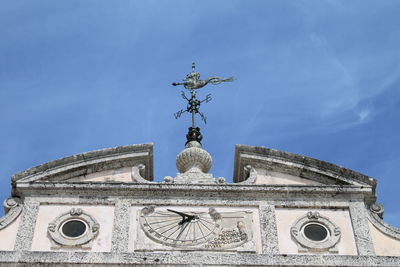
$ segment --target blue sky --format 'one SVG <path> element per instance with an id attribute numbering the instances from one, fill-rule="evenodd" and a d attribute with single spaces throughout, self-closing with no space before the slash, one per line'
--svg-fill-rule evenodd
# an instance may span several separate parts
<path id="1" fill-rule="evenodd" d="M 200 98 L 211 92 L 213 101 L 201 107 L 208 118 L 208 125 L 200 125 L 204 136 L 203 145 L 213 156 L 214 165 L 211 171 L 216 177 L 232 178 L 234 144 L 264 146 L 320 159 L 355 170 L 378 179 L 378 199 L 385 207 L 385 220 L 400 228 L 400 211 L 398 207 L 400 184 L 398 175 L 400 139 L 399 135 L 400 93 L 400 1 L 255 1 L 139 1 L 127 0 L 9 1 L 1 2 L 0 22 L 0 199 L 6 199 L 10 193 L 10 176 L 14 173 L 59 158 L 82 152 L 123 145 L 153 142 L 155 147 L 155 175 L 157 180 L 176 174 L 175 157 L 183 147 L 190 118 L 184 115 L 176 121 L 172 114 L 187 105 L 180 96 L 181 88 L 171 86 L 171 82 L 179 82 L 190 71 L 193 60 L 203 78 L 213 75 L 234 76 L 235 82 L 205 87 L 197 92 Z"/>

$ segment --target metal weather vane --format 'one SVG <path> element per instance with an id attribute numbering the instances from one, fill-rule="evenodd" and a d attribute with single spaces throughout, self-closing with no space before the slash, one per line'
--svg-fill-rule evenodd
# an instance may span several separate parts
<path id="1" fill-rule="evenodd" d="M 194 91 L 191 92 L 191 98 L 188 98 L 182 90 L 181 95 L 184 99 L 188 101 L 188 104 L 186 109 L 179 110 L 178 112 L 174 113 L 175 118 L 178 119 L 183 113 L 188 112 L 192 114 L 192 128 L 196 127 L 195 116 L 196 113 L 198 113 L 205 124 L 207 122 L 207 118 L 206 117 L 203 113 L 199 111 L 200 105 L 201 103 L 206 102 L 206 103 L 212 100 L 211 95 L 211 94 L 206 95 L 206 98 L 202 100 L 201 101 L 196 98 L 196 92 Z"/>
<path id="2" fill-rule="evenodd" d="M 177 120 L 182 114 L 186 112 L 191 113 L 192 121 L 192 125 L 189 129 L 189 133 L 186 135 L 187 139 L 187 143 L 191 141 L 196 141 L 200 143 L 202 136 L 200 132 L 200 128 L 196 126 L 196 114 L 199 114 L 202 120 L 206 123 L 207 119 L 205 115 L 200 112 L 200 107 L 201 103 L 211 101 L 211 94 L 206 95 L 205 99 L 199 101 L 196 97 L 196 90 L 200 89 L 210 83 L 215 85 L 224 82 L 228 82 L 233 81 L 233 77 L 227 78 L 222 78 L 217 76 L 213 76 L 208 78 L 204 80 L 200 80 L 200 74 L 195 71 L 195 63 L 192 63 L 192 72 L 186 75 L 186 79 L 183 79 L 183 83 L 172 83 L 173 86 L 182 85 L 189 90 L 190 94 L 190 99 L 182 90 L 181 95 L 188 103 L 186 109 L 182 109 L 173 114 Z"/>

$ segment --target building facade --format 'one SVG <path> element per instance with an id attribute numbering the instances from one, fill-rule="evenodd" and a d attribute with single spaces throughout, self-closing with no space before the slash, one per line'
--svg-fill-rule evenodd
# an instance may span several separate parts
<path id="1" fill-rule="evenodd" d="M 267 148 L 238 145 L 235 153 L 233 183 L 227 183 L 224 177 L 216 178 L 209 172 L 212 162 L 211 157 L 198 141 L 190 141 L 177 157 L 177 168 L 179 172 L 176 177 L 165 177 L 162 182 L 153 182 L 153 144 L 144 144 L 113 148 L 80 154 L 53 161 L 16 174 L 12 178 L 12 197 L 4 201 L 6 215 L 0 219 L 0 266 L 257 266 L 400 266 L 400 229 L 392 227 L 382 221 L 383 207 L 377 203 L 375 193 L 376 181 L 368 176 L 319 160 Z"/>

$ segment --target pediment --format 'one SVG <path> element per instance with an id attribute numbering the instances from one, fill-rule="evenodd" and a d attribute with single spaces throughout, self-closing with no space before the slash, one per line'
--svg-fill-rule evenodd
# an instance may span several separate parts
<path id="1" fill-rule="evenodd" d="M 257 175 L 257 177 L 254 183 L 255 184 L 276 185 L 307 185 L 312 186 L 317 185 L 319 186 L 324 184 L 321 183 L 313 180 L 297 177 L 297 176 L 285 173 L 270 171 L 262 169 L 256 169 Z"/>
<path id="2" fill-rule="evenodd" d="M 377 182 L 372 178 L 362 174 L 333 164 L 308 157 L 281 151 L 270 149 L 263 147 L 257 147 L 241 145 L 237 145 L 235 152 L 235 162 L 233 179 L 234 183 L 240 183 L 245 181 L 249 178 L 248 165 L 257 170 L 257 177 L 254 182 L 256 184 L 268 184 L 317 185 L 341 185 L 370 186 L 375 188 Z"/>
<path id="3" fill-rule="evenodd" d="M 132 182 L 132 167 L 137 166 L 144 166 L 141 170 L 142 175 L 148 182 L 153 180 L 153 144 L 141 144 L 98 150 L 79 154 L 49 162 L 32 168 L 16 174 L 12 178 L 13 184 L 26 183 L 48 182 L 55 183 L 72 183 L 89 182 L 93 183 L 122 182 Z"/>
<path id="4" fill-rule="evenodd" d="M 102 183 L 131 183 L 132 181 L 132 167 L 123 167 L 121 168 L 113 169 L 86 174 L 75 177 L 73 177 L 63 181 L 64 182 L 79 182 Z"/>

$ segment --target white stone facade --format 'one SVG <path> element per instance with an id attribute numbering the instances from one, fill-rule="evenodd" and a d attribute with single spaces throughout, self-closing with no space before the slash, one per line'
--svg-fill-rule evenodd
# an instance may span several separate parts
<path id="1" fill-rule="evenodd" d="M 261 147 L 236 146 L 234 174 L 234 184 L 227 184 L 223 178 L 215 178 L 207 172 L 211 166 L 211 156 L 199 146 L 195 144 L 181 152 L 177 164 L 181 173 L 176 177 L 166 177 L 163 182 L 153 182 L 153 148 L 150 144 L 114 148 L 80 154 L 41 165 L 17 174 L 13 176 L 13 197 L 5 202 L 7 213 L 0 221 L 0 266 L 227 266 L 400 266 L 400 230 L 382 222 L 383 207 L 375 202 L 375 179 L 322 161 Z"/>

